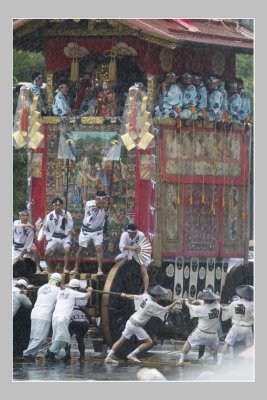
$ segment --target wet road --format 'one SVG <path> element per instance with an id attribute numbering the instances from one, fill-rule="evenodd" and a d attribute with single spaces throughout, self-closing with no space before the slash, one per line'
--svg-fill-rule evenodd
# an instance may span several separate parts
<path id="1" fill-rule="evenodd" d="M 167 381 L 253 381 L 253 362 L 250 360 L 225 360 L 221 366 L 217 366 L 213 359 L 203 362 L 198 361 L 198 349 L 192 349 L 187 356 L 184 367 L 180 367 L 175 364 L 179 358 L 182 346 L 182 343 L 158 345 L 153 347 L 148 353 L 147 357 L 143 358 L 141 364 L 137 364 L 129 361 L 121 360 L 118 365 L 108 364 L 104 364 L 105 352 L 101 353 L 94 352 L 91 341 L 87 340 L 86 349 L 85 360 L 80 361 L 76 343 L 74 339 L 72 342 L 71 360 L 67 363 L 62 361 L 55 363 L 48 362 L 45 357 L 46 350 L 40 351 L 35 362 L 22 361 L 18 358 L 14 360 L 13 367 L 13 381 L 137 381 L 136 374 L 141 367 L 155 368 L 163 374 Z M 64 357 L 64 350 L 60 356 Z"/>

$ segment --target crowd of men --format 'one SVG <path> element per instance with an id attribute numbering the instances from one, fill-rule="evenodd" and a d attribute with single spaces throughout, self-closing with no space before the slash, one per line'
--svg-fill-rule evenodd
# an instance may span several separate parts
<path id="1" fill-rule="evenodd" d="M 45 357 L 53 363 L 64 348 L 65 359 L 70 361 L 71 355 L 70 343 L 72 334 L 76 334 L 81 360 L 85 354 L 84 338 L 88 330 L 90 319 L 85 307 L 94 289 L 88 287 L 85 292 L 81 292 L 80 281 L 72 278 L 67 285 L 61 287 L 62 275 L 54 271 L 52 258 L 58 248 L 64 250 L 64 262 L 63 273 L 78 274 L 83 254 L 91 241 L 95 246 L 98 269 L 97 276 L 103 276 L 103 235 L 108 216 L 107 197 L 105 191 L 97 191 L 95 199 L 86 201 L 83 220 L 79 235 L 79 247 L 75 257 L 74 267 L 70 270 L 70 259 L 72 239 L 75 235 L 71 213 L 63 209 L 63 201 L 57 196 L 52 202 L 53 210 L 47 214 L 41 229 L 45 238 L 45 259 L 50 277 L 48 283 L 38 288 L 37 299 L 31 313 L 31 331 L 29 343 L 23 354 L 26 359 L 34 360 L 47 338 L 52 324 L 52 340 Z M 228 351 L 232 352 L 236 342 L 243 341 L 248 348 L 253 342 L 253 288 L 247 285 L 238 287 L 236 291 L 238 297 L 229 305 L 219 305 L 219 297 L 209 289 L 204 290 L 201 298 L 192 303 L 185 299 L 179 299 L 165 307 L 157 304 L 168 291 L 159 285 L 149 287 L 148 267 L 151 262 L 151 258 L 140 266 L 143 283 L 143 294 L 131 295 L 122 293 L 121 297 L 134 301 L 135 312 L 128 320 L 120 338 L 111 348 L 105 360 L 106 363 L 119 363 L 115 352 L 134 335 L 143 343 L 127 356 L 129 361 L 140 363 L 138 355 L 152 346 L 152 340 L 144 328 L 151 317 L 157 317 L 164 321 L 170 310 L 179 304 L 183 304 L 188 308 L 191 318 L 198 318 L 198 325 L 184 344 L 178 365 L 183 366 L 185 357 L 192 347 L 203 345 L 208 349 L 203 357 L 204 361 L 208 356 L 217 352 L 219 348 L 218 328 L 220 320 L 232 319 L 232 326 L 226 337 L 225 342 L 218 357 L 218 366 Z M 250 114 L 250 97 L 244 90 L 242 79 L 227 81 L 223 87 L 221 77 L 213 75 L 208 78 L 205 83 L 200 74 L 193 74 L 186 72 L 179 78 L 171 71 L 157 89 L 157 103 L 153 112 L 156 117 L 180 118 L 184 120 L 193 120 L 205 119 L 209 121 L 221 122 L 225 112 L 228 120 L 242 123 L 247 122 Z M 74 103 L 68 95 L 68 83 L 63 80 L 59 82 L 52 105 L 53 114 L 59 116 L 88 115 L 114 116 L 119 112 L 116 95 L 110 82 L 104 81 L 97 89 L 90 81 L 90 71 Z M 19 219 L 13 222 L 13 265 L 27 257 L 34 259 L 37 273 L 42 273 L 38 248 L 36 241 L 36 227 L 28 221 L 29 215 L 27 209 L 19 212 Z M 129 261 L 141 250 L 139 244 L 145 236 L 134 224 L 129 224 L 121 236 L 119 247 L 120 253 L 115 260 Z M 32 309 L 32 304 L 27 295 L 28 281 L 23 278 L 17 281 L 13 290 L 13 317 L 21 307 Z M 42 75 L 38 72 L 33 74 L 32 94 L 38 96 L 39 108 L 43 115 L 47 114 L 44 93 L 41 88 L 42 84 Z"/>
<path id="2" fill-rule="evenodd" d="M 155 109 L 150 111 L 157 117 L 163 117 L 180 118 L 183 120 L 203 120 L 220 123 L 223 119 L 240 123 L 244 123 L 249 121 L 251 110 L 250 97 L 244 88 L 244 83 L 241 78 L 237 78 L 223 81 L 221 76 L 214 74 L 206 78 L 202 77 L 201 74 L 185 72 L 179 77 L 173 72 L 168 72 L 162 83 L 158 83 Z M 95 116 L 112 117 L 121 115 L 124 105 L 119 103 L 119 99 L 125 103 L 126 97 L 126 92 L 122 97 L 116 90 L 114 83 L 106 79 L 96 82 L 92 80 L 93 71 L 91 67 L 89 73 L 86 69 L 84 75 L 80 82 L 80 86 L 75 99 L 70 94 L 70 83 L 63 77 L 60 78 L 56 88 L 52 106 L 52 113 L 56 116 Z M 33 82 L 31 86 L 32 95 L 39 95 L 39 109 L 43 115 L 47 114 L 45 102 L 45 92 L 41 87 L 43 82 L 42 76 L 39 72 L 35 72 L 32 76 Z"/>

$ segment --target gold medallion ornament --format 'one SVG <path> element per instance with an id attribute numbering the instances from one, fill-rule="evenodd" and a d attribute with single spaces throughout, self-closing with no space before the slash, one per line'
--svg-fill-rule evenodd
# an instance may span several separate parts
<path id="1" fill-rule="evenodd" d="M 84 57 L 84 56 L 89 54 L 88 50 L 82 46 L 78 46 L 78 44 L 74 42 L 69 42 L 67 46 L 64 49 L 64 53 L 67 58 L 72 58 L 71 67 L 70 81 L 78 81 L 79 77 L 79 60 L 77 59 Z"/>
<path id="2" fill-rule="evenodd" d="M 163 47 L 161 51 L 159 56 L 160 62 L 161 67 L 164 72 L 168 72 L 171 71 L 172 67 L 173 59 L 173 50 L 169 49 L 170 48 Z"/>

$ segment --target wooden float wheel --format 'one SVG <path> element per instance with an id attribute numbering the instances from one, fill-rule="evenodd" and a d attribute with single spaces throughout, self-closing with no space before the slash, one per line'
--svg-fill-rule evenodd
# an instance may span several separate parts
<path id="1" fill-rule="evenodd" d="M 29 279 L 30 281 L 30 277 L 36 272 L 36 265 L 34 261 L 32 259 L 24 257 L 23 260 L 18 260 L 13 266 L 13 278 L 17 278 L 24 277 Z"/>
<path id="2" fill-rule="evenodd" d="M 133 300 L 123 298 L 117 295 L 107 294 L 103 294 L 102 299 L 101 306 L 102 326 L 104 339 L 110 348 L 120 337 L 128 319 L 135 311 Z M 110 271 L 105 282 L 104 291 L 132 294 L 143 294 L 142 278 L 140 270 L 140 265 L 135 260 L 125 261 L 121 260 L 116 263 Z M 121 347 L 116 354 L 120 357 L 124 358 L 128 354 L 136 347 L 138 342 L 136 337 L 132 335 L 132 338 Z"/>

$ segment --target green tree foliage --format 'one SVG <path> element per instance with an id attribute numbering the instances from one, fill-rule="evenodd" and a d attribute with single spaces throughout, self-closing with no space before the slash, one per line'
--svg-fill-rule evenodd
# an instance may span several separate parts
<path id="1" fill-rule="evenodd" d="M 16 84 L 20 82 L 31 82 L 31 77 L 32 73 L 38 71 L 43 74 L 45 82 L 45 66 L 44 57 L 42 53 L 34 53 L 26 51 L 18 50 L 14 49 L 13 54 L 13 83 Z"/>
<path id="2" fill-rule="evenodd" d="M 25 149 L 14 149 L 13 152 L 13 219 L 18 219 L 18 211 L 25 209 L 27 198 L 27 154 Z M 33 72 L 38 71 L 42 73 L 45 77 L 45 65 L 42 53 L 34 53 L 18 50 L 13 50 L 13 86 L 20 82 L 31 82 L 31 76 Z M 15 114 L 19 92 L 14 91 L 13 104 L 13 109 Z"/>
<path id="3" fill-rule="evenodd" d="M 253 100 L 254 96 L 253 95 L 254 91 L 253 84 L 254 80 L 253 69 L 253 56 L 251 55 L 241 54 L 237 54 L 236 59 L 236 77 L 242 78 L 244 82 L 244 88 L 248 93 L 250 97 L 251 101 L 251 114 L 250 121 L 252 124 L 253 118 Z"/>

